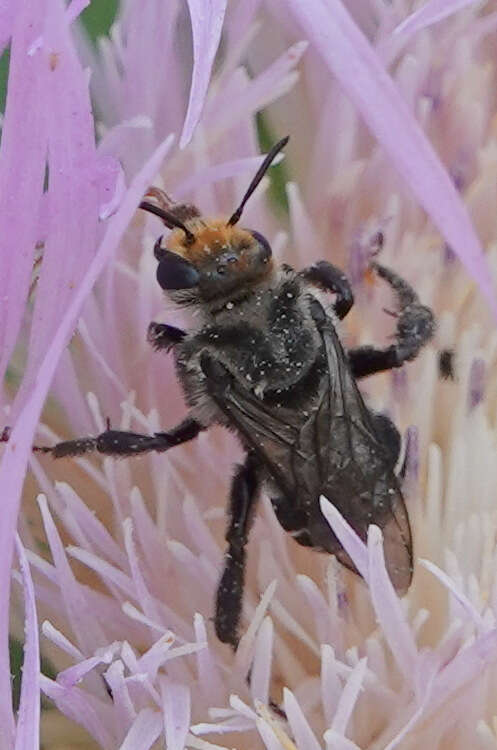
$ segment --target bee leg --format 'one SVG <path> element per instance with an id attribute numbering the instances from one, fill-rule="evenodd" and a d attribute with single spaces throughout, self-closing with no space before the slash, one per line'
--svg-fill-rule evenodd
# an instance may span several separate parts
<path id="1" fill-rule="evenodd" d="M 147 336 L 147 341 L 157 350 L 164 350 L 167 352 L 171 350 L 174 346 L 182 341 L 186 337 L 186 332 L 176 327 L 166 324 L 160 324 L 155 322 L 151 322 L 148 327 Z"/>
<path id="2" fill-rule="evenodd" d="M 246 455 L 244 464 L 238 466 L 234 475 L 231 488 L 229 504 L 229 522 L 225 538 L 228 544 L 224 560 L 224 570 L 217 591 L 214 622 L 216 634 L 220 641 L 230 644 L 236 651 L 238 643 L 238 631 L 242 608 L 246 554 L 245 550 L 255 510 L 261 484 L 261 468 L 259 460 L 252 451 Z"/>
<path id="3" fill-rule="evenodd" d="M 421 349 L 433 336 L 435 329 L 435 323 L 432 311 L 427 307 L 421 304 L 416 293 L 408 283 L 391 270 L 375 262 L 370 265 L 396 292 L 399 309 L 397 316 L 396 343 L 384 349 L 378 349 L 372 346 L 362 346 L 348 351 L 348 356 L 354 378 L 361 378 L 378 372 L 400 367 L 406 362 L 415 359 Z"/>
<path id="4" fill-rule="evenodd" d="M 347 315 L 354 303 L 354 296 L 348 279 L 344 272 L 340 269 L 326 261 L 319 261 L 319 262 L 301 271 L 300 275 L 304 277 L 309 282 L 331 292 L 336 294 L 336 301 L 334 305 L 334 310 L 340 321 Z"/>
<path id="5" fill-rule="evenodd" d="M 204 427 L 193 418 L 188 417 L 169 432 L 160 432 L 150 436 L 132 432 L 108 429 L 96 437 L 86 437 L 75 440 L 61 442 L 51 447 L 33 446 L 33 450 L 38 452 L 49 453 L 55 458 L 78 456 L 95 451 L 105 455 L 122 457 L 142 454 L 151 451 L 164 452 L 170 448 L 181 444 L 195 438 Z"/>

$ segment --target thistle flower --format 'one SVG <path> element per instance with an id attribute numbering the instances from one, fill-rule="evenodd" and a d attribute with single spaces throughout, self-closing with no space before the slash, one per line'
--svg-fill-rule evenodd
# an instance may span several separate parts
<path id="1" fill-rule="evenodd" d="M 0 469 L 4 501 L 0 531 L 0 747 L 38 747 L 39 689 L 102 748 L 147 748 L 164 739 L 168 748 L 265 747 L 273 749 L 497 748 L 494 725 L 497 646 L 495 471 L 495 301 L 492 280 L 496 259 L 494 210 L 496 176 L 493 5 L 431 0 L 422 6 L 283 0 L 267 3 L 188 2 L 189 16 L 179 3 L 127 1 L 109 37 L 93 51 L 73 26 L 84 4 L 23 0 L 0 17 L 0 40 L 12 38 L 9 82 L 0 157 L 0 214 L 3 224 L 0 333 L 2 367 L 9 367 L 2 407 L 13 429 Z M 326 498 L 321 500 L 323 513 L 367 582 L 360 581 L 329 557 L 298 547 L 279 527 L 266 498 L 251 535 L 242 639 L 236 655 L 216 640 L 209 622 L 223 553 L 224 505 L 230 472 L 240 452 L 233 438 L 219 429 L 165 455 L 119 462 L 109 459 L 54 462 L 29 453 L 34 433 L 38 442 L 101 432 L 108 416 L 115 426 L 149 432 L 174 424 L 185 412 L 170 360 L 149 350 L 144 336 L 149 320 L 186 321 L 164 305 L 155 281 L 152 248 L 160 229 L 156 218 L 134 214 L 141 197 L 152 182 L 212 213 L 230 213 L 260 160 L 254 115 L 261 110 L 274 133 L 292 135 L 286 160 L 288 219 L 270 206 L 263 183 L 247 206 L 244 220 L 270 238 L 276 255 L 300 268 L 321 257 L 343 266 L 354 281 L 357 303 L 343 334 L 348 345 L 384 341 L 391 331 L 385 288 L 367 282 L 363 273 L 372 238 L 381 230 L 386 240 L 382 260 L 400 271 L 438 315 L 435 343 L 406 369 L 367 380 L 363 388 L 373 409 L 387 411 L 407 436 L 405 492 L 413 529 L 417 562 L 412 590 L 399 602 L 385 571 L 380 530 L 372 526 L 364 546 Z M 11 566 L 19 499 L 28 463 L 30 471 L 20 523 L 13 593 L 24 590 L 25 658 L 20 709 L 15 722 L 11 707 L 7 639 Z M 437 373 L 440 351 L 455 351 L 455 380 L 442 381 Z M 55 747 L 54 708 L 43 711 L 44 744 Z M 44 252 L 32 301 L 28 299 L 36 244 Z M 39 647 L 51 658 L 57 678 L 38 674 Z M 89 67 L 99 145 L 95 144 L 85 64 Z"/>

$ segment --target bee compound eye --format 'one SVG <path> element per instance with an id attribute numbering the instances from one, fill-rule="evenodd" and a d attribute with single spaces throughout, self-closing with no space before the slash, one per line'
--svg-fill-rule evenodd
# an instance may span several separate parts
<path id="1" fill-rule="evenodd" d="M 175 253 L 166 250 L 162 250 L 156 274 L 157 280 L 161 288 L 165 290 L 177 290 L 190 288 L 198 284 L 199 278 L 199 273 L 191 263 Z"/>
<path id="2" fill-rule="evenodd" d="M 154 245 L 154 256 L 159 262 L 164 252 L 164 251 L 162 247 L 162 243 L 163 235 L 161 235 L 156 241 Z"/>
<path id="3" fill-rule="evenodd" d="M 263 235 L 256 231 L 251 231 L 252 235 L 258 243 L 260 247 L 259 258 L 263 263 L 267 263 L 272 256 L 272 252 L 271 247 L 267 239 Z"/>

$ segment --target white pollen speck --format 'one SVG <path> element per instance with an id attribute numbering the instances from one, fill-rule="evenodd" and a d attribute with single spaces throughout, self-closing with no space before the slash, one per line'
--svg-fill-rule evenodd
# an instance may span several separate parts
<path id="1" fill-rule="evenodd" d="M 293 294 L 288 292 L 286 296 L 291 299 L 292 298 L 295 296 Z"/>
<path id="2" fill-rule="evenodd" d="M 234 303 L 230 301 L 231 302 L 226 303 L 226 308 L 229 310 L 233 309 L 234 305 Z"/>

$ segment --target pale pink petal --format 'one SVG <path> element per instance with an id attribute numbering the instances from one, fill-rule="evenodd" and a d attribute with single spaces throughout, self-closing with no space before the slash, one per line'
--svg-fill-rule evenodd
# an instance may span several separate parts
<path id="1" fill-rule="evenodd" d="M 83 678 L 97 666 L 101 664 L 110 664 L 117 650 L 117 646 L 103 651 L 101 655 L 91 657 L 82 661 L 77 664 L 58 673 L 57 678 L 58 683 L 67 688 L 72 687 L 82 680 Z"/>
<path id="2" fill-rule="evenodd" d="M 369 570 L 368 554 L 366 546 L 345 520 L 336 508 L 322 495 L 320 501 L 321 510 L 332 529 L 345 550 L 348 553 L 364 580 L 368 582 Z"/>
<path id="3" fill-rule="evenodd" d="M 90 3 L 90 0 L 72 0 L 67 7 L 66 12 L 66 17 L 68 24 L 74 21 Z"/>
<path id="4" fill-rule="evenodd" d="M 267 749 L 268 750 L 285 750 L 284 745 L 280 741 L 271 727 L 262 718 L 257 718 L 256 723 L 257 729 Z"/>
<path id="5" fill-rule="evenodd" d="M 252 664 L 250 689 L 253 700 L 258 700 L 263 704 L 268 704 L 270 687 L 273 648 L 274 632 L 273 624 L 270 617 L 266 617 L 258 631 L 254 651 L 254 659 Z"/>
<path id="6" fill-rule="evenodd" d="M 363 658 L 356 665 L 349 676 L 345 684 L 337 706 L 336 712 L 332 722 L 331 729 L 344 736 L 360 692 L 366 671 L 367 659 Z"/>
<path id="7" fill-rule="evenodd" d="M 0 54 L 2 53 L 10 38 L 13 33 L 16 9 L 18 8 L 17 3 L 13 0 L 4 0 L 0 6 Z"/>
<path id="8" fill-rule="evenodd" d="M 199 650 L 196 655 L 198 682 L 203 689 L 202 691 L 205 695 L 210 694 L 213 705 L 221 705 L 227 697 L 219 671 L 219 667 L 212 649 L 209 646 L 204 618 L 200 614 L 196 613 L 194 617 L 194 621 L 195 637 L 198 644 L 203 643 L 207 644 L 205 648 Z"/>
<path id="9" fill-rule="evenodd" d="M 339 734 L 339 733 L 331 729 L 324 732 L 324 738 L 327 746 L 327 750 L 361 750 L 357 744 Z"/>
<path id="10" fill-rule="evenodd" d="M 390 648 L 399 668 L 402 672 L 407 683 L 414 684 L 417 672 L 418 654 L 415 641 L 399 599 L 393 587 L 386 569 L 384 557 L 381 531 L 377 526 L 371 525 L 368 532 L 369 568 L 369 584 L 371 596 L 377 619 L 382 628 Z"/>
<path id="11" fill-rule="evenodd" d="M 42 33 L 45 2 L 32 0 L 19 5 L 14 22 L 14 34 L 10 57 L 9 82 L 0 148 L 0 215 L 4 229 L 0 248 L 0 376 L 2 382 L 18 335 L 30 284 L 33 257 L 37 236 L 38 221 L 41 204 L 47 142 L 46 121 L 39 103 L 43 96 L 42 60 L 40 55 L 28 56 L 28 51 L 35 37 Z M 0 673 L 8 675 L 8 671 L 1 668 Z M 7 726 L 0 716 L 0 726 Z"/>
<path id="12" fill-rule="evenodd" d="M 119 750 L 137 750 L 138 747 L 141 750 L 148 750 L 160 735 L 162 728 L 162 718 L 159 713 L 148 708 L 145 708 L 138 714 L 123 743 L 120 745 Z"/>
<path id="13" fill-rule="evenodd" d="M 227 0 L 187 0 L 191 19 L 193 39 L 193 54 L 194 60 L 188 108 L 180 141 L 180 148 L 184 148 L 190 141 L 201 114 L 211 74 L 212 67 L 219 43 L 227 4 Z"/>
<path id="14" fill-rule="evenodd" d="M 113 726 L 112 705 L 109 700 L 105 703 L 79 688 L 75 687 L 68 689 L 41 674 L 40 681 L 42 692 L 53 701 L 61 712 L 85 728 L 101 747 L 110 750 L 115 747 L 113 733 L 109 728 Z"/>
<path id="15" fill-rule="evenodd" d="M 424 716 L 428 716 L 434 712 L 452 695 L 465 686 L 472 683 L 485 669 L 497 660 L 497 629 L 481 636 L 471 645 L 462 649 L 442 671 L 436 677 L 434 682 L 432 698 Z"/>
<path id="16" fill-rule="evenodd" d="M 488 629 L 485 624 L 483 618 L 468 598 L 461 592 L 452 579 L 437 566 L 429 560 L 420 559 L 420 563 L 436 577 L 443 584 L 473 622 L 480 633 L 484 633 Z"/>
<path id="17" fill-rule="evenodd" d="M 137 661 L 137 670 L 149 674 L 154 681 L 159 669 L 166 660 L 169 652 L 174 641 L 173 633 L 167 632 L 158 639 Z"/>
<path id="18" fill-rule="evenodd" d="M 327 724 L 331 724 L 332 720 L 335 715 L 342 691 L 342 683 L 339 677 L 333 648 L 327 644 L 321 646 L 321 693 L 324 713 Z"/>
<path id="19" fill-rule="evenodd" d="M 67 637 L 53 626 L 49 621 L 45 620 L 42 624 L 42 631 L 43 635 L 59 648 L 69 655 L 76 661 L 83 660 L 83 655 L 81 651 L 69 641 Z"/>
<path id="20" fill-rule="evenodd" d="M 299 705 L 293 694 L 288 688 L 284 688 L 284 709 L 288 719 L 289 724 L 299 750 L 321 750 L 320 746 Z"/>
<path id="21" fill-rule="evenodd" d="M 166 745 L 169 750 L 183 750 L 190 725 L 191 701 L 190 690 L 186 685 L 180 684 L 163 677 L 160 681 L 163 711 L 163 718 L 165 733 Z"/>
<path id="22" fill-rule="evenodd" d="M 479 0 L 429 0 L 420 7 L 404 19 L 393 31 L 393 35 L 407 39 L 416 32 L 422 29 L 433 25 L 450 16 L 461 9 L 476 3 Z"/>
<path id="23" fill-rule="evenodd" d="M 61 320 L 39 369 L 34 387 L 13 429 L 10 441 L 6 446 L 0 466 L 0 482 L 5 496 L 11 500 L 5 504 L 0 529 L 0 544 L 4 557 L 0 571 L 0 632 L 2 647 L 0 655 L 0 686 L 9 673 L 6 650 L 8 626 L 8 608 L 13 531 L 16 524 L 18 503 L 28 458 L 31 448 L 32 436 L 59 358 L 74 327 L 85 300 L 120 240 L 139 201 L 146 190 L 172 143 L 172 138 L 168 138 L 158 148 L 133 181 L 119 209 L 109 222 L 102 242 L 75 296 Z M 0 737 L 12 723 L 8 711 L 0 716 Z M 10 691 L 10 680 L 8 680 L 0 694 L 7 695 Z M 0 702 L 0 712 L 5 707 Z"/>
<path id="24" fill-rule="evenodd" d="M 112 699 L 118 724 L 123 728 L 123 735 L 126 727 L 131 726 L 136 718 L 137 713 L 130 695 L 127 682 L 124 677 L 125 669 L 122 660 L 115 660 L 109 667 L 104 674 L 105 679 L 112 693 Z"/>
<path id="25" fill-rule="evenodd" d="M 478 239 L 465 206 L 446 170 L 369 42 L 357 26 L 340 0 L 309 0 L 305 4 L 297 0 L 287 0 L 298 21 L 342 87 L 361 113 L 365 121 L 436 226 L 479 285 L 493 311 L 497 316 L 497 302 L 489 270 Z"/>
<path id="26" fill-rule="evenodd" d="M 28 562 L 20 538 L 16 535 L 16 547 L 23 580 L 25 607 L 25 628 L 24 661 L 22 675 L 21 693 L 17 723 L 15 750 L 38 750 L 39 746 L 40 716 L 40 693 L 39 666 L 40 660 L 38 626 L 34 589 Z M 10 692 L 5 698 L 10 699 Z"/>
<path id="27" fill-rule="evenodd" d="M 159 621 L 159 615 L 153 598 L 148 591 L 146 583 L 141 570 L 137 552 L 133 537 L 133 527 L 131 518 L 127 518 L 124 522 L 124 541 L 129 563 L 130 569 L 136 592 L 135 596 L 147 617 L 155 621 Z"/>
<path id="28" fill-rule="evenodd" d="M 27 368 L 16 406 L 20 406 L 33 379 L 62 314 L 72 297 L 96 249 L 99 195 L 98 185 L 105 169 L 98 170 L 93 120 L 88 90 L 88 78 L 76 56 L 62 2 L 55 2 L 48 5 L 43 33 L 43 45 L 37 54 L 42 60 L 42 82 L 45 88 L 48 141 L 48 167 L 49 171 L 48 192 L 48 229 L 34 309 Z M 107 168 L 113 169 L 107 159 Z"/>
<path id="29" fill-rule="evenodd" d="M 93 653 L 95 647 L 103 646 L 106 640 L 102 629 L 89 608 L 86 598 L 69 565 L 62 542 L 52 518 L 45 497 L 39 496 L 38 501 L 47 539 L 54 562 L 57 574 L 57 582 L 62 593 L 67 616 L 82 651 L 86 654 Z"/>

